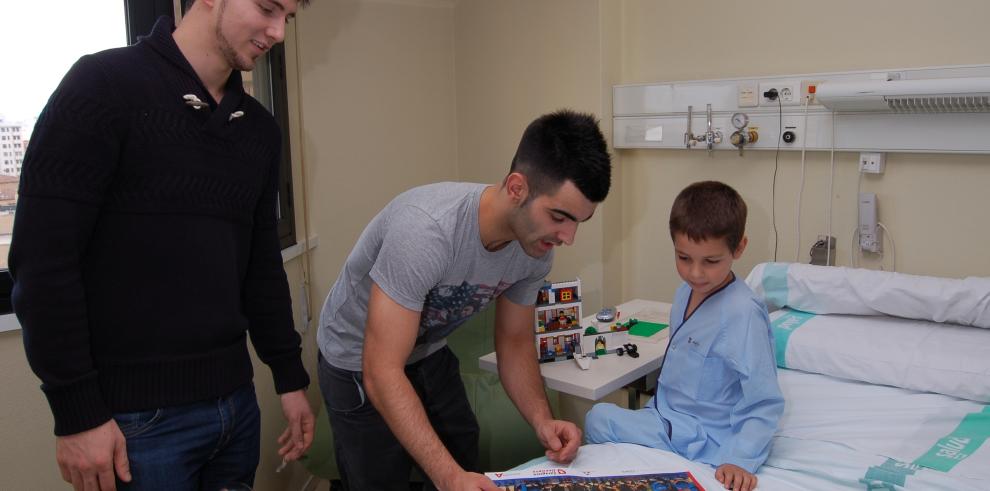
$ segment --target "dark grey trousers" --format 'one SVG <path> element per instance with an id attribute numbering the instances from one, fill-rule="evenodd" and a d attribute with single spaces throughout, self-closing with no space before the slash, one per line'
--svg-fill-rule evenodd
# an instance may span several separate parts
<path id="1" fill-rule="evenodd" d="M 367 398 L 364 388 L 362 372 L 354 372 L 337 368 L 329 364 L 320 354 L 319 359 L 319 381 L 332 429 L 337 463 L 344 488 L 351 491 L 376 490 L 388 491 L 395 490 L 408 491 L 411 468 L 416 464 L 392 433 L 382 417 Z M 449 348 L 445 347 L 435 353 L 406 367 L 406 374 L 419 396 L 434 429 L 447 449 L 464 469 L 477 473 L 479 426 L 466 396 L 464 385 L 459 372 L 459 361 Z M 428 483 L 424 489 L 436 489 Z"/>

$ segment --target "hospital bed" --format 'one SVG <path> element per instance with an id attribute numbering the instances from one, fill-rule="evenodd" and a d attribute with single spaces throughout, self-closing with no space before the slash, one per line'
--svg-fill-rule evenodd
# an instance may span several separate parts
<path id="1" fill-rule="evenodd" d="M 758 472 L 760 490 L 910 489 L 929 490 L 990 490 L 990 377 L 990 278 L 945 279 L 853 269 L 792 264 L 769 263 L 756 266 L 746 281 L 764 299 L 770 308 L 778 366 L 778 379 L 787 404 L 768 460 Z M 665 472 L 690 471 L 708 491 L 723 489 L 710 466 L 689 461 L 669 452 L 628 444 L 584 445 L 566 471 Z M 560 467 L 542 458 L 520 465 L 517 469 Z"/>

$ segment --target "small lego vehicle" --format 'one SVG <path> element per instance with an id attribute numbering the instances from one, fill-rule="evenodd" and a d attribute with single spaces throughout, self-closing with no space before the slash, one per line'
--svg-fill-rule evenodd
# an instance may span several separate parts
<path id="1" fill-rule="evenodd" d="M 603 322 L 611 322 L 615 319 L 616 315 L 615 309 L 607 307 L 600 310 L 596 315 L 596 320 Z"/>

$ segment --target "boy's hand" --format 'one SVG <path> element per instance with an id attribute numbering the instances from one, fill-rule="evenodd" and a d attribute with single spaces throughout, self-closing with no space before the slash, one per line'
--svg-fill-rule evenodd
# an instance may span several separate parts
<path id="1" fill-rule="evenodd" d="M 716 470 L 715 477 L 726 489 L 730 489 L 734 491 L 752 491 L 756 486 L 758 478 L 755 475 L 733 464 L 721 464 Z"/>

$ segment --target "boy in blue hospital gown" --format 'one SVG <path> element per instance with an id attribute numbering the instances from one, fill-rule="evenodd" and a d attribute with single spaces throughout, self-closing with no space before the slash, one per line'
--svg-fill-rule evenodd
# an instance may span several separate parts
<path id="1" fill-rule="evenodd" d="M 777 380 L 771 333 L 766 307 L 731 269 L 733 262 L 741 257 L 747 243 L 745 235 L 746 205 L 737 192 L 723 183 L 707 181 L 690 185 L 676 197 L 670 216 L 670 231 L 674 244 L 676 268 L 684 282 L 676 292 L 670 316 L 671 335 L 658 380 L 658 391 L 645 408 L 636 411 L 619 408 L 613 404 L 596 404 L 586 416 L 585 429 L 588 443 L 627 442 L 672 451 L 686 458 L 716 466 L 715 476 L 727 489 L 750 491 L 757 485 L 756 471 L 766 459 L 785 404 Z"/>

